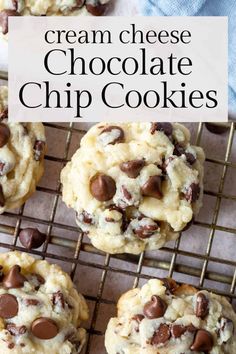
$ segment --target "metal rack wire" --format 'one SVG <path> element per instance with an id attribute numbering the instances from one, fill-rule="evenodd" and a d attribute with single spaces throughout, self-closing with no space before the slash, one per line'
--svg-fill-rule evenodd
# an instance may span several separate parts
<path id="1" fill-rule="evenodd" d="M 167 246 L 158 251 L 138 256 L 124 255 L 109 255 L 95 249 L 71 223 L 64 224 L 57 221 L 55 217 L 59 206 L 61 195 L 61 186 L 58 178 L 56 188 L 38 187 L 37 191 L 53 198 L 49 217 L 43 219 L 40 215 L 36 218 L 25 213 L 25 206 L 21 207 L 18 213 L 7 212 L 0 216 L 0 231 L 4 236 L 4 242 L 0 241 L 0 247 L 6 249 L 26 251 L 18 242 L 18 236 L 23 222 L 46 226 L 47 239 L 42 249 L 29 251 L 34 255 L 64 264 L 70 267 L 70 273 L 73 280 L 76 273 L 80 274 L 80 267 L 86 266 L 91 271 L 96 269 L 100 270 L 101 274 L 96 295 L 85 294 L 86 299 L 94 305 L 91 315 L 91 321 L 88 327 L 88 339 L 84 353 L 92 353 L 93 336 L 102 336 L 105 331 L 97 329 L 97 325 L 99 310 L 102 305 L 114 305 L 115 301 L 104 295 L 104 290 L 108 273 L 114 275 L 124 275 L 132 277 L 133 287 L 139 286 L 140 281 L 145 280 L 157 275 L 159 270 L 164 271 L 167 276 L 182 274 L 195 279 L 195 285 L 201 288 L 211 290 L 210 286 L 206 285 L 207 280 L 215 282 L 218 292 L 236 300 L 235 288 L 236 284 L 236 259 L 228 259 L 226 253 L 225 258 L 213 256 L 211 252 L 216 231 L 222 231 L 229 235 L 236 235 L 236 227 L 222 226 L 217 222 L 221 209 L 222 201 L 228 200 L 236 202 L 236 193 L 230 194 L 224 192 L 224 189 L 228 168 L 236 169 L 236 162 L 231 161 L 231 151 L 234 140 L 236 122 L 224 123 L 228 128 L 228 139 L 223 159 L 217 157 L 206 159 L 207 163 L 222 167 L 219 183 L 216 191 L 210 190 L 204 190 L 205 194 L 214 198 L 213 212 L 211 222 L 206 222 L 195 220 L 194 225 L 207 232 L 205 239 L 205 252 L 186 250 L 181 248 L 181 238 L 172 246 Z M 80 129 L 76 124 L 44 124 L 48 129 L 52 129 L 55 135 L 60 131 L 66 135 L 64 153 L 61 158 L 48 154 L 45 159 L 53 163 L 59 163 L 62 167 L 68 161 L 71 142 L 75 134 L 84 134 L 85 130 Z M 228 275 L 218 271 L 208 269 L 209 262 L 214 263 L 218 266 L 227 265 L 233 267 L 233 273 Z M 179 261 L 178 256 L 187 257 L 190 261 L 195 259 L 201 261 L 201 266 L 187 265 Z M 199 123 L 196 138 L 196 144 L 201 145 L 204 124 Z M 113 263 L 114 260 L 132 265 L 132 268 L 119 267 L 119 263 Z M 219 290 L 217 285 L 224 284 L 228 285 L 227 290 Z M 58 251 L 55 253 L 50 251 L 50 245 L 56 246 Z M 62 231 L 65 236 L 54 234 L 54 229 Z M 7 75 L 0 72 L 0 79 L 7 79 Z M 77 233 L 78 239 L 69 236 L 71 232 Z M 71 251 L 74 256 L 67 256 L 66 249 Z M 93 258 L 92 255 L 101 256 L 102 261 Z M 96 354 L 103 353 L 98 350 L 94 350 Z M 150 272 L 143 272 L 144 268 Z M 160 254 L 165 255 L 160 258 Z"/>

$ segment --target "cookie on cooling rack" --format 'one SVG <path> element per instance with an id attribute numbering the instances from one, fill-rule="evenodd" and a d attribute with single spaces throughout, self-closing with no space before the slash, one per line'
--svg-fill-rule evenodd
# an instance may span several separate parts
<path id="1" fill-rule="evenodd" d="M 41 16 L 59 15 L 70 16 L 84 15 L 91 14 L 95 16 L 99 16 L 104 14 L 107 8 L 107 6 L 110 0 L 66 0 L 62 1 L 42 0 L 38 0 L 34 1 L 30 0 L 0 0 L 0 26 L 2 34 L 5 35 L 8 33 L 8 16 L 22 16 L 26 15 Z"/>
<path id="2" fill-rule="evenodd" d="M 124 294 L 120 299 L 118 303 L 118 316 L 111 319 L 108 325 L 105 337 L 105 343 L 108 354 L 124 354 L 192 354 L 198 353 L 213 354 L 221 354 L 219 353 L 231 354 L 236 353 L 236 339 L 235 335 L 236 321 L 236 315 L 231 305 L 225 298 L 206 291 L 198 291 L 190 285 L 184 285 L 178 286 L 173 279 L 168 279 L 160 280 L 152 279 L 140 289 L 134 289 Z"/>
<path id="3" fill-rule="evenodd" d="M 68 206 L 74 208 L 77 213 L 77 222 L 80 228 L 90 237 L 93 244 L 97 248 L 110 253 L 130 253 L 137 254 L 145 250 L 153 250 L 162 247 L 166 242 L 177 238 L 180 231 L 184 229 L 198 212 L 202 202 L 203 186 L 203 170 L 204 154 L 201 148 L 190 145 L 190 134 L 187 128 L 177 123 L 126 123 L 115 125 L 101 123 L 92 127 L 81 141 L 81 146 L 61 173 L 61 181 L 63 185 L 63 199 Z"/>
<path id="4" fill-rule="evenodd" d="M 35 190 L 37 184 L 43 173 L 43 159 L 45 151 L 45 136 L 43 123 L 12 123 L 8 122 L 8 112 L 7 105 L 8 91 L 6 87 L 0 87 L 0 214 L 7 210 L 16 208 L 23 204 Z"/>
<path id="5" fill-rule="evenodd" d="M 56 265 L 50 265 L 47 261 L 36 260 L 27 254 L 16 252 L 5 253 L 0 255 L 1 274 L 0 285 L 0 352 L 6 354 L 21 354 L 25 353 L 56 354 L 65 353 L 72 354 L 76 354 L 80 352 L 85 341 L 86 335 L 86 331 L 80 327 L 81 321 L 88 319 L 88 309 L 85 301 L 82 295 L 78 294 L 69 276 Z"/>

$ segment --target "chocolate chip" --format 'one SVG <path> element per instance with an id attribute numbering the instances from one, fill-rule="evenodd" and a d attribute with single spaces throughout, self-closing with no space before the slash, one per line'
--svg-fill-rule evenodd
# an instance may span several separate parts
<path id="1" fill-rule="evenodd" d="M 176 340 L 176 338 L 180 338 L 184 333 L 185 335 L 186 329 L 186 327 L 182 325 L 173 325 L 171 328 L 171 334 Z"/>
<path id="2" fill-rule="evenodd" d="M 28 277 L 28 281 L 32 284 L 34 285 L 36 291 L 39 290 L 40 286 L 44 284 L 45 283 L 45 279 L 40 275 L 36 273 L 30 273 L 32 274 Z"/>
<path id="3" fill-rule="evenodd" d="M 6 174 L 5 172 L 5 168 L 6 164 L 5 163 L 0 161 L 0 176 L 2 176 Z"/>
<path id="4" fill-rule="evenodd" d="M 5 198 L 3 192 L 2 186 L 0 184 L 0 207 L 4 207 L 5 203 Z"/>
<path id="5" fill-rule="evenodd" d="M 228 131 L 228 127 L 226 127 L 222 125 L 218 125 L 209 123 L 205 123 L 205 125 L 208 131 L 212 132 L 210 133 L 219 134 L 223 134 Z"/>
<path id="6" fill-rule="evenodd" d="M 144 159 L 142 160 L 133 160 L 125 162 L 120 164 L 120 168 L 122 172 L 126 173 L 128 177 L 133 178 L 137 178 L 140 173 L 140 172 L 145 165 L 145 161 Z"/>
<path id="7" fill-rule="evenodd" d="M 30 306 L 38 306 L 40 303 L 40 301 L 36 299 L 25 299 L 24 302 L 27 307 Z"/>
<path id="8" fill-rule="evenodd" d="M 189 164 L 192 165 L 196 162 L 196 158 L 192 153 L 186 152 L 185 153 L 186 159 Z"/>
<path id="9" fill-rule="evenodd" d="M 159 328 L 156 330 L 151 340 L 151 344 L 154 345 L 158 345 L 166 343 L 170 338 L 171 335 L 169 327 L 167 324 L 160 324 Z"/>
<path id="10" fill-rule="evenodd" d="M 80 353 L 81 346 L 81 342 L 78 339 L 76 333 L 72 332 L 69 332 L 69 333 L 65 335 L 65 341 L 67 341 L 67 340 L 72 343 L 75 348 L 76 352 Z"/>
<path id="11" fill-rule="evenodd" d="M 81 343 L 78 339 L 76 340 L 75 340 L 71 342 L 74 346 L 76 351 L 79 353 L 80 353 L 81 349 Z"/>
<path id="12" fill-rule="evenodd" d="M 23 124 L 22 123 L 23 132 L 23 136 L 28 136 L 29 134 L 28 127 Z"/>
<path id="13" fill-rule="evenodd" d="M 58 333 L 59 331 L 58 327 L 56 323 L 56 322 L 49 318 L 45 317 L 40 317 L 33 322 L 31 326 L 31 330 L 34 336 L 40 339 L 47 340 L 54 338 Z"/>
<path id="14" fill-rule="evenodd" d="M 109 211 L 115 210 L 122 214 L 122 223 L 121 228 L 123 232 L 127 229 L 129 222 L 128 222 L 125 210 L 124 210 L 116 205 L 114 204 L 115 205 L 110 205 L 109 207 Z"/>
<path id="15" fill-rule="evenodd" d="M 0 112 L 0 122 L 3 120 L 8 118 L 8 108 L 5 108 L 4 110 Z"/>
<path id="16" fill-rule="evenodd" d="M 86 3 L 86 7 L 87 11 L 91 13 L 92 15 L 96 16 L 100 16 L 104 14 L 107 8 L 107 4 L 101 4 L 100 0 L 96 0 L 90 1 L 92 0 L 87 0 Z"/>
<path id="17" fill-rule="evenodd" d="M 132 199 L 132 195 L 130 193 L 124 185 L 123 184 L 121 188 L 123 193 L 123 194 L 126 200 L 128 200 L 128 201 Z"/>
<path id="18" fill-rule="evenodd" d="M 90 225 L 94 223 L 93 217 L 90 214 L 84 210 L 83 212 L 79 214 L 77 218 L 78 218 L 79 221 Z"/>
<path id="19" fill-rule="evenodd" d="M 26 248 L 30 250 L 39 248 L 44 243 L 46 239 L 46 235 L 42 233 L 36 228 L 25 228 L 20 231 L 19 238 L 22 245 Z"/>
<path id="20" fill-rule="evenodd" d="M 167 168 L 170 162 L 174 160 L 174 157 L 171 156 L 165 160 L 164 159 L 161 166 L 157 166 L 162 170 L 163 174 L 166 174 L 167 170 Z"/>
<path id="21" fill-rule="evenodd" d="M 35 273 L 36 274 L 31 274 L 35 276 L 37 280 L 41 285 L 45 283 L 45 279 L 40 275 Z"/>
<path id="22" fill-rule="evenodd" d="M 2 282 L 4 275 L 3 268 L 0 264 L 0 282 Z"/>
<path id="23" fill-rule="evenodd" d="M 8 349 L 13 349 L 15 347 L 15 343 L 9 343 L 7 346 Z"/>
<path id="24" fill-rule="evenodd" d="M 16 316 L 18 312 L 18 304 L 17 300 L 15 296 L 10 294 L 3 294 L 1 295 L 0 296 L 0 317 L 7 319 L 12 318 Z"/>
<path id="25" fill-rule="evenodd" d="M 154 134 L 156 130 L 157 131 L 161 131 L 162 132 L 169 137 L 170 136 L 172 135 L 173 129 L 172 124 L 170 123 L 152 123 L 151 128 L 151 134 Z"/>
<path id="26" fill-rule="evenodd" d="M 8 174 L 14 167 L 15 166 L 11 163 L 5 162 L 1 162 L 0 160 L 0 176 L 3 176 Z"/>
<path id="27" fill-rule="evenodd" d="M 1 148 L 7 144 L 9 140 L 10 136 L 10 130 L 6 124 L 2 123 L 0 123 L 0 148 Z"/>
<path id="28" fill-rule="evenodd" d="M 178 143 L 176 143 L 174 147 L 173 155 L 175 155 L 179 157 L 180 156 L 183 154 L 185 154 L 185 148 L 181 145 Z"/>
<path id="29" fill-rule="evenodd" d="M 192 165 L 196 162 L 196 157 L 191 153 L 186 151 L 185 148 L 178 143 L 176 143 L 175 146 L 173 153 L 173 155 L 179 156 L 184 155 L 186 156 L 186 159 L 189 164 Z"/>
<path id="30" fill-rule="evenodd" d="M 102 130 L 101 134 L 100 132 L 100 137 L 103 133 L 104 135 L 104 143 L 113 145 L 117 143 L 121 143 L 124 142 L 124 137 L 125 137 L 123 129 L 118 126 L 109 126 Z M 107 133 L 109 134 L 106 134 Z"/>
<path id="31" fill-rule="evenodd" d="M 37 279 L 40 284 L 44 284 L 45 283 L 45 279 L 39 274 L 34 273 L 36 274 L 35 275 Z"/>
<path id="32" fill-rule="evenodd" d="M 136 323 L 139 325 L 135 326 L 135 331 L 138 332 L 139 332 L 139 326 L 141 322 L 145 317 L 141 314 L 137 314 L 133 316 L 132 319 L 132 320 L 138 322 Z"/>
<path id="33" fill-rule="evenodd" d="M 57 305 L 64 309 L 65 307 L 65 301 L 64 296 L 62 292 L 58 291 L 59 292 L 54 293 L 52 297 L 52 299 L 53 305 Z"/>
<path id="34" fill-rule="evenodd" d="M 137 314 L 133 316 L 132 319 L 133 320 L 137 321 L 138 323 L 142 323 L 141 322 L 145 317 L 141 314 Z"/>
<path id="35" fill-rule="evenodd" d="M 93 197 L 102 202 L 112 199 L 116 192 L 116 184 L 114 180 L 111 177 L 104 174 L 98 174 L 93 177 L 92 178 L 90 182 L 90 190 Z"/>
<path id="36" fill-rule="evenodd" d="M 16 8 L 17 10 L 18 4 L 18 0 L 12 0 L 12 4 L 15 10 Z"/>
<path id="37" fill-rule="evenodd" d="M 13 349 L 15 346 L 15 344 L 13 343 L 9 343 L 8 346 L 9 349 Z"/>
<path id="38" fill-rule="evenodd" d="M 193 203 L 197 201 L 200 195 L 200 188 L 199 184 L 193 183 L 188 187 L 188 188 L 185 193 L 184 195 L 186 200 L 191 203 Z"/>
<path id="39" fill-rule="evenodd" d="M 147 302 L 144 306 L 144 315 L 149 319 L 153 319 L 163 317 L 166 311 L 167 307 L 167 305 L 163 299 L 158 296 L 154 295 L 151 297 L 151 301 Z"/>
<path id="40" fill-rule="evenodd" d="M 195 333 L 197 330 L 197 328 L 192 324 L 186 326 L 186 330 L 191 333 Z"/>
<path id="41" fill-rule="evenodd" d="M 161 177 L 159 176 L 150 176 L 148 180 L 141 188 L 142 194 L 145 196 L 151 197 L 155 198 L 160 199 L 162 198 L 161 185 Z"/>
<path id="42" fill-rule="evenodd" d="M 22 325 L 23 326 L 17 326 L 13 323 L 8 323 L 6 327 L 6 328 L 11 334 L 11 335 L 15 336 L 19 336 L 25 334 L 27 330 L 26 326 Z"/>
<path id="43" fill-rule="evenodd" d="M 194 341 L 191 347 L 190 346 L 191 351 L 194 351 L 208 353 L 212 350 L 214 343 L 213 338 L 210 332 L 209 332 L 205 330 L 201 329 L 199 330 L 198 330 L 194 339 Z"/>
<path id="44" fill-rule="evenodd" d="M 40 161 L 42 158 L 44 154 L 45 150 L 45 146 L 46 146 L 45 142 L 40 140 L 36 140 L 35 144 L 34 145 L 34 158 L 36 161 Z"/>
<path id="45" fill-rule="evenodd" d="M 111 222 L 112 223 L 116 221 L 112 218 L 106 217 L 105 217 L 105 221 L 107 222 Z"/>
<path id="46" fill-rule="evenodd" d="M 159 227 L 159 225 L 150 219 L 153 222 L 151 223 L 142 223 L 142 222 L 144 219 L 141 219 L 141 221 L 137 228 L 133 229 L 134 234 L 138 236 L 139 238 L 143 239 L 150 238 L 154 233 L 158 231 Z M 144 220 L 148 220 L 148 218 L 144 218 L 146 219 Z"/>
<path id="47" fill-rule="evenodd" d="M 206 296 L 202 293 L 198 293 L 196 299 L 196 305 L 195 312 L 196 316 L 202 319 L 204 319 L 208 314 L 209 310 L 208 305 L 209 307 L 209 301 Z"/>
<path id="48" fill-rule="evenodd" d="M 3 281 L 3 285 L 6 289 L 19 288 L 23 287 L 24 285 L 24 283 L 27 279 L 20 273 L 21 271 L 21 267 L 18 265 L 14 265 L 4 277 Z"/>
<path id="49" fill-rule="evenodd" d="M 0 25 L 2 28 L 2 32 L 4 35 L 8 33 L 8 18 L 11 16 L 20 16 L 20 15 L 17 11 L 13 10 L 4 10 L 0 12 Z"/>
<path id="50" fill-rule="evenodd" d="M 187 332 L 194 333 L 198 330 L 191 324 L 187 326 L 174 324 L 171 328 L 171 334 L 175 339 L 180 337 Z"/>
<path id="51" fill-rule="evenodd" d="M 173 279 L 169 278 L 163 278 L 161 279 L 160 279 L 163 283 L 166 288 L 166 294 L 174 294 L 174 293 L 177 289 L 179 286 Z"/>
<path id="52" fill-rule="evenodd" d="M 79 8 L 83 7 L 85 4 L 86 0 L 76 0 L 76 7 Z"/>

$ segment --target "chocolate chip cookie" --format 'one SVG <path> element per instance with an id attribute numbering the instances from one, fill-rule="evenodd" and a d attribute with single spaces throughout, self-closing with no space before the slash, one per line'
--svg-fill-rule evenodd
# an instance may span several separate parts
<path id="1" fill-rule="evenodd" d="M 167 241 L 176 239 L 180 231 L 186 228 L 198 212 L 202 202 L 203 186 L 203 170 L 204 154 L 202 148 L 190 145 L 190 134 L 187 128 L 177 123 L 125 123 L 114 125 L 101 123 L 92 127 L 83 138 L 80 147 L 61 173 L 61 181 L 63 185 L 63 199 L 67 205 L 75 210 L 77 214 L 76 220 L 81 230 L 90 237 L 93 244 L 97 248 L 110 253 L 121 253 L 125 252 L 137 254 L 145 250 L 153 250 L 162 247 Z"/>
<path id="2" fill-rule="evenodd" d="M 11 16 L 22 16 L 26 15 L 39 16 L 51 16 L 49 15 L 73 16 L 90 14 L 96 16 L 101 16 L 106 12 L 108 4 L 110 0 L 65 0 L 61 1 L 47 0 L 34 0 L 36 1 L 28 0 L 0 0 L 0 31 L 5 36 L 8 32 L 8 18 Z"/>
<path id="3" fill-rule="evenodd" d="M 43 161 L 46 145 L 45 140 L 44 126 L 40 123 L 12 123 L 8 122 L 8 110 L 7 105 L 8 91 L 6 87 L 0 87 L 0 214 L 7 210 L 19 207 L 21 205 L 26 201 L 35 190 L 37 184 L 43 173 Z"/>
<path id="4" fill-rule="evenodd" d="M 6 354 L 38 353 L 43 354 L 76 354 L 80 352 L 85 341 L 86 331 L 80 327 L 81 321 L 88 319 L 88 309 L 85 300 L 75 289 L 69 276 L 65 273 L 56 265 L 50 265 L 47 261 L 36 260 L 27 254 L 16 252 L 5 253 L 0 255 L 0 352 Z"/>
<path id="5" fill-rule="evenodd" d="M 140 289 L 134 289 L 129 291 L 122 296 L 118 303 L 118 314 L 116 318 L 112 318 L 108 325 L 105 337 L 105 343 L 108 354 L 158 354 L 196 354 L 200 353 L 211 354 L 221 354 L 219 353 L 231 354 L 236 352 L 236 339 L 235 335 L 236 321 L 236 315 L 231 305 L 225 298 L 206 291 L 198 291 L 190 285 L 178 285 L 173 279 L 164 279 L 162 280 L 152 279 Z"/>

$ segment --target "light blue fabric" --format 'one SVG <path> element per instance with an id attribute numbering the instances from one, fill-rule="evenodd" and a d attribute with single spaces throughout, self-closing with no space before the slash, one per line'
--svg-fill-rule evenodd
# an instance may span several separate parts
<path id="1" fill-rule="evenodd" d="M 229 26 L 229 97 L 229 110 L 236 113 L 236 0 L 139 0 L 141 5 L 143 14 L 149 16 L 220 16 L 228 16 Z"/>

